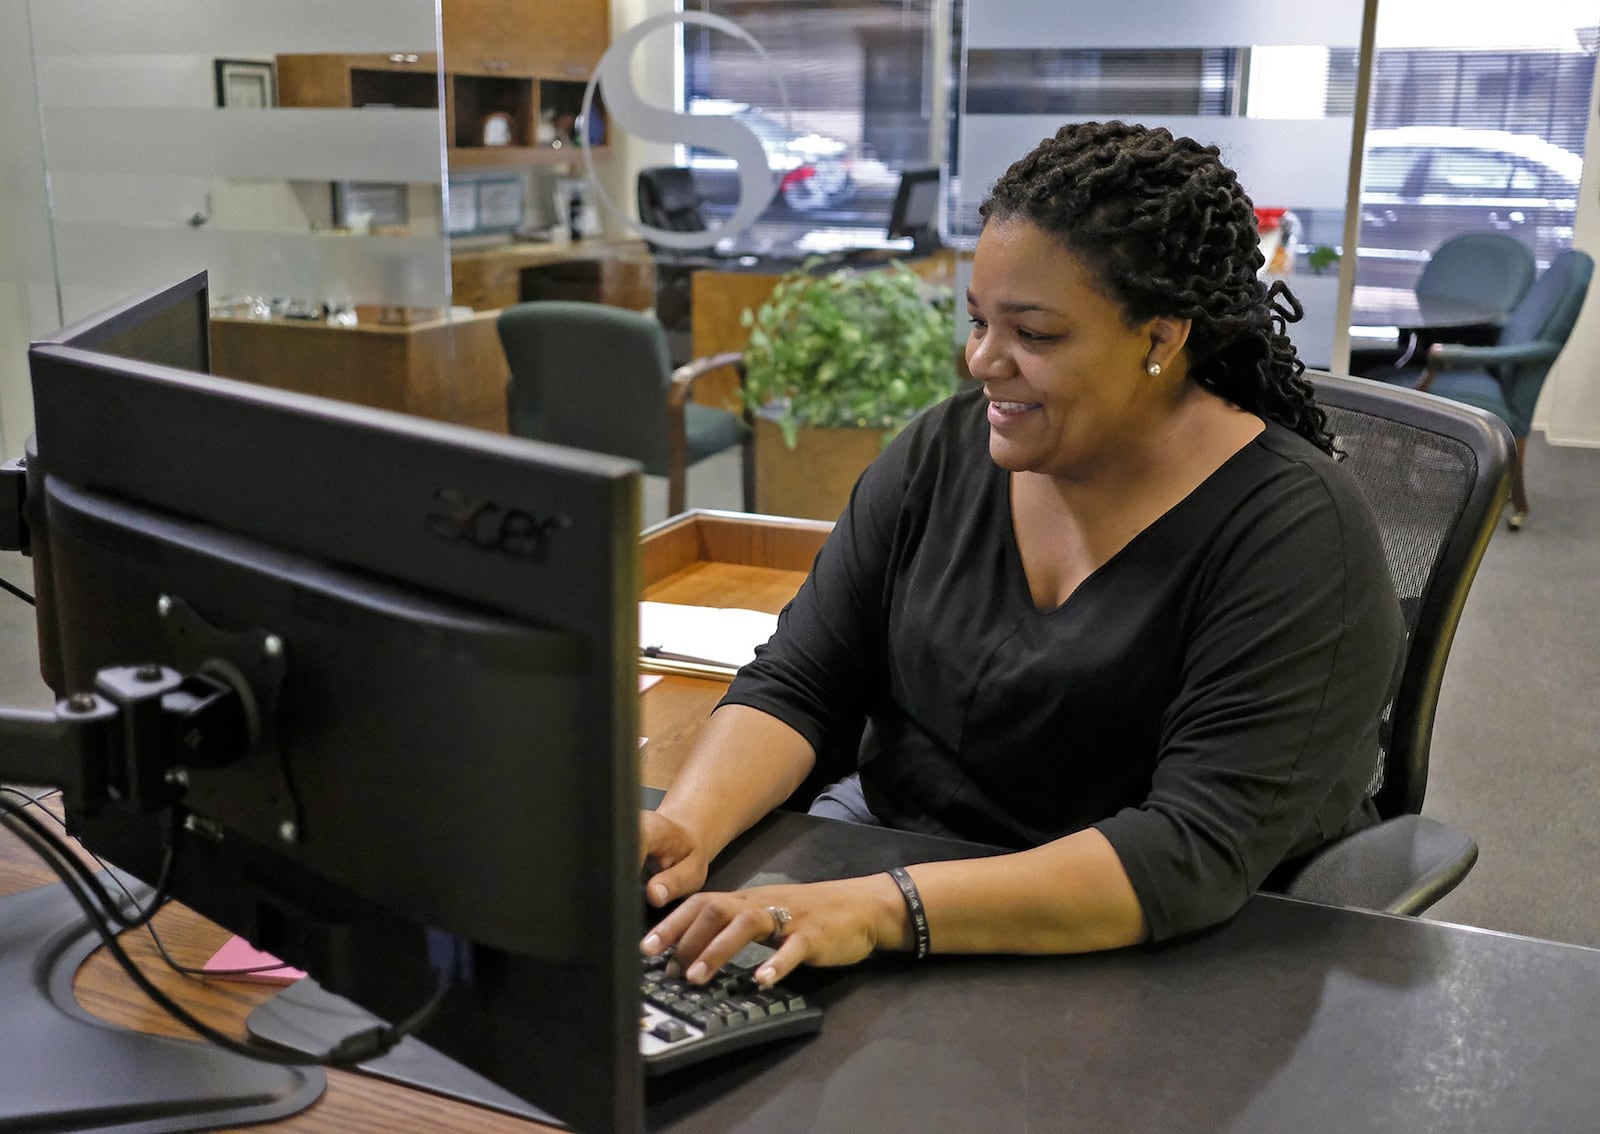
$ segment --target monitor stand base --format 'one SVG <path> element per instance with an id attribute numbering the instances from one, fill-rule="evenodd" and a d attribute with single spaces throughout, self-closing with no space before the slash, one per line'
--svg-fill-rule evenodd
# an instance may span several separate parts
<path id="1" fill-rule="evenodd" d="M 309 976 L 292 984 L 271 999 L 257 1006 L 246 1019 L 246 1028 L 254 1039 L 302 1052 L 325 1051 L 352 1035 L 384 1022 L 348 1000 L 322 988 Z M 387 1054 L 357 1065 L 354 1070 L 393 1082 L 551 1125 L 566 1126 L 558 1119 L 409 1035 Z"/>
<path id="2" fill-rule="evenodd" d="M 74 973 L 101 941 L 64 885 L 60 883 L 0 897 L 0 1052 L 0 1129 L 49 1129 L 160 1134 L 268 1122 L 297 1113 L 315 1102 L 326 1087 L 326 1074 L 317 1067 L 286 1067 L 257 1061 L 202 1043 L 135 1032 L 96 1018 L 79 1005 L 72 991 Z"/>

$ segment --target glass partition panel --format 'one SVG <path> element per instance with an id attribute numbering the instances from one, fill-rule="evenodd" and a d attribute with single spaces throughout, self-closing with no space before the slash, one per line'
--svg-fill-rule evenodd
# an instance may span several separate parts
<path id="1" fill-rule="evenodd" d="M 442 176 L 441 117 L 438 107 L 351 109 L 280 97 L 280 57 L 311 54 L 328 58 L 437 53 L 434 0 L 375 0 L 331 6 L 305 1 L 267 5 L 199 0 L 163 5 L 160 20 L 146 6 L 103 0 L 31 4 L 39 120 L 43 131 L 63 320 L 70 321 L 147 284 L 203 268 L 209 271 L 213 300 L 296 314 L 360 306 L 446 309 L 449 303 L 447 252 L 439 222 Z M 378 236 L 369 222 L 335 223 L 332 186 L 349 180 L 409 185 L 410 210 Z M 437 89 L 437 72 L 430 66 L 425 83 Z"/>
<path id="2" fill-rule="evenodd" d="M 1518 7 L 1514 20 L 1499 6 L 1461 5 L 1444 21 L 1426 0 L 1383 0 L 1377 19 L 1361 193 L 1359 251 L 1356 270 L 1356 315 L 1393 343 L 1394 325 L 1415 311 L 1415 289 L 1426 265 L 1443 242 L 1467 232 L 1494 232 L 1510 236 L 1529 247 L 1541 272 L 1558 253 L 1572 245 L 1600 25 L 1600 10 L 1586 0 L 1536 0 Z"/>
<path id="3" fill-rule="evenodd" d="M 28 339 L 155 285 L 201 270 L 208 271 L 213 304 L 212 366 L 218 374 L 504 430 L 504 367 L 491 317 L 454 307 L 446 164 L 460 142 L 479 176 L 494 172 L 500 154 L 485 153 L 478 114 L 461 111 L 463 139 L 451 137 L 445 117 L 477 93 L 468 86 L 446 92 L 438 0 L 352 0 L 332 6 L 313 0 L 165 0 L 160 6 L 111 0 L 30 0 L 4 7 L 3 60 L 9 97 L 0 113 L 9 218 L 0 228 L 22 251 L 11 270 L 28 282 L 0 310 L 7 349 L 0 366 L 0 425 L 9 451 L 18 449 L 32 422 L 23 347 Z M 533 91 L 533 80 L 495 74 L 494 84 Z M 506 160 L 527 163 L 524 148 Z"/>
<path id="4" fill-rule="evenodd" d="M 958 15 L 964 44 L 952 167 L 951 231 L 956 242 L 969 248 L 977 237 L 977 207 L 1003 169 L 1067 121 L 1116 118 L 1160 126 L 1219 147 L 1259 209 L 1271 210 L 1273 229 L 1264 235 L 1264 250 L 1283 250 L 1269 259 L 1266 276 L 1283 276 L 1305 308 L 1306 317 L 1290 331 L 1303 359 L 1312 367 L 1332 364 L 1340 298 L 1339 259 L 1354 127 L 1349 86 L 1339 81 L 1360 41 L 1364 5 L 1357 0 L 1340 0 L 1306 9 L 1242 0 L 1190 8 L 1141 0 L 1090 0 L 1062 7 L 1039 0 L 968 0 Z"/>

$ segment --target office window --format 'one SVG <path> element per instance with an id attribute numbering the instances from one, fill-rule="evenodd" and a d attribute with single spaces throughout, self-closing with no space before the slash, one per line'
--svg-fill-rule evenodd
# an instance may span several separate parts
<path id="1" fill-rule="evenodd" d="M 931 58 L 934 42 L 931 0 L 705 0 L 685 6 L 732 20 L 763 45 L 771 64 L 733 37 L 694 24 L 684 27 L 682 101 L 687 112 L 732 116 L 760 137 L 781 188 L 760 222 L 761 235 L 782 243 L 817 230 L 882 234 L 886 226 L 901 167 L 927 165 L 933 153 L 934 106 Z M 710 149 L 683 147 L 712 217 L 726 217 L 737 204 L 738 182 L 732 159 Z M 786 117 L 775 73 L 789 102 Z"/>
<path id="2" fill-rule="evenodd" d="M 1593 45 L 1600 30 L 1561 20 L 1562 3 L 1532 2 L 1515 35 L 1524 45 L 1505 45 L 1506 29 L 1470 26 L 1471 12 L 1456 15 L 1469 26 L 1422 28 L 1404 20 L 1409 3 L 1396 0 L 1395 18 L 1387 23 L 1380 7 L 1362 178 L 1361 219 L 1356 273 L 1357 307 L 1378 312 L 1391 293 L 1403 304 L 1434 249 L 1452 236 L 1471 231 L 1507 232 L 1530 245 L 1541 268 L 1571 244 L 1594 64 Z M 1407 41 L 1426 35 L 1485 41 L 1483 46 L 1427 46 Z"/>

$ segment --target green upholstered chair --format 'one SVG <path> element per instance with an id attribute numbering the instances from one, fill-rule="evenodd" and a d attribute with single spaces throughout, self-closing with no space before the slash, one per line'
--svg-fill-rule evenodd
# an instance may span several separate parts
<path id="1" fill-rule="evenodd" d="M 1570 250 L 1559 254 L 1509 315 L 1494 345 L 1478 346 L 1438 343 L 1430 347 L 1418 388 L 1437 395 L 1488 410 L 1509 424 L 1517 443 L 1512 486 L 1513 513 L 1508 524 L 1514 531 L 1522 526 L 1529 508 L 1523 474 L 1523 458 L 1536 404 L 1547 374 L 1569 337 L 1585 300 L 1593 273 L 1593 258 L 1582 251 Z"/>
<path id="2" fill-rule="evenodd" d="M 1537 272 L 1533 253 L 1523 242 L 1503 233 L 1474 232 L 1461 234 L 1444 241 L 1431 255 L 1413 288 L 1419 308 L 1425 312 L 1442 304 L 1463 303 L 1485 312 L 1487 326 L 1492 326 L 1509 313 L 1528 291 Z M 1483 341 L 1484 327 L 1469 327 L 1457 330 L 1436 327 L 1423 330 L 1412 329 L 1398 357 L 1391 363 L 1394 368 L 1406 368 L 1434 343 L 1444 341 Z M 1390 380 L 1382 373 L 1369 375 Z"/>
<path id="3" fill-rule="evenodd" d="M 1533 254 L 1527 245 L 1510 236 L 1497 233 L 1465 233 L 1447 240 L 1436 249 L 1425 266 L 1414 288 L 1420 305 L 1436 299 L 1467 301 L 1497 308 L 1508 313 L 1526 293 L 1533 282 L 1536 268 Z"/>
<path id="4" fill-rule="evenodd" d="M 563 301 L 531 301 L 507 307 L 496 320 L 510 371 L 507 394 L 509 431 L 520 436 L 638 460 L 647 474 L 668 478 L 668 515 L 681 513 L 686 505 L 686 472 L 689 465 L 738 445 L 744 447 L 745 508 L 750 506 L 749 428 L 741 415 L 692 402 L 693 382 L 721 366 L 741 367 L 741 354 L 730 353 L 697 360 L 673 370 L 662 324 L 651 315 L 606 305 Z"/>
<path id="5" fill-rule="evenodd" d="M 1267 887 L 1304 899 L 1404 914 L 1418 914 L 1461 882 L 1477 859 L 1477 846 L 1468 833 L 1420 813 L 1427 783 L 1432 733 L 1445 666 L 1468 591 L 1507 498 L 1514 447 L 1509 428 L 1489 413 L 1383 382 L 1308 373 L 1345 466 L 1363 490 L 1374 513 L 1407 630 L 1406 654 L 1400 681 L 1379 725 L 1380 746 L 1368 790 L 1381 821 L 1277 871 Z"/>

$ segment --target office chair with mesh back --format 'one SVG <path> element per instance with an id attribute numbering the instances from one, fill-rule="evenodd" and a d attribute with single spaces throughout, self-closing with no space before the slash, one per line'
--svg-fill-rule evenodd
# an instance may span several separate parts
<path id="1" fill-rule="evenodd" d="M 752 468 L 749 455 L 749 430 L 742 415 L 691 401 L 692 387 L 698 379 L 722 366 L 742 366 L 742 355 L 733 352 L 698 360 L 673 370 L 662 325 L 650 315 L 606 305 L 560 301 L 532 301 L 503 309 L 496 323 L 511 373 L 507 388 L 509 429 L 515 435 L 639 460 L 647 473 L 668 478 L 668 515 L 682 513 L 686 504 L 686 474 L 688 466 L 737 445 L 743 447 L 744 508 L 750 509 Z"/>
<path id="2" fill-rule="evenodd" d="M 1418 914 L 1454 888 L 1477 861 L 1477 846 L 1469 835 L 1420 813 L 1427 781 L 1431 737 L 1445 665 L 1467 593 L 1508 492 L 1514 442 L 1505 423 L 1485 412 L 1377 381 L 1312 374 L 1318 403 L 1326 412 L 1345 466 L 1362 486 L 1375 515 L 1407 627 L 1408 645 L 1401 680 L 1385 715 L 1371 793 L 1382 822 L 1318 850 L 1288 879 L 1274 878 L 1274 887 L 1294 897 L 1405 914 Z"/>
<path id="3" fill-rule="evenodd" d="M 1484 409 L 1507 422 L 1517 442 L 1512 482 L 1513 513 L 1507 522 L 1513 531 L 1521 528 L 1529 509 L 1524 476 L 1524 457 L 1535 408 L 1547 375 L 1569 338 L 1586 297 L 1593 274 L 1593 259 L 1587 253 L 1571 250 L 1560 253 L 1511 313 L 1493 346 L 1438 344 L 1431 346 L 1417 388 Z"/>

